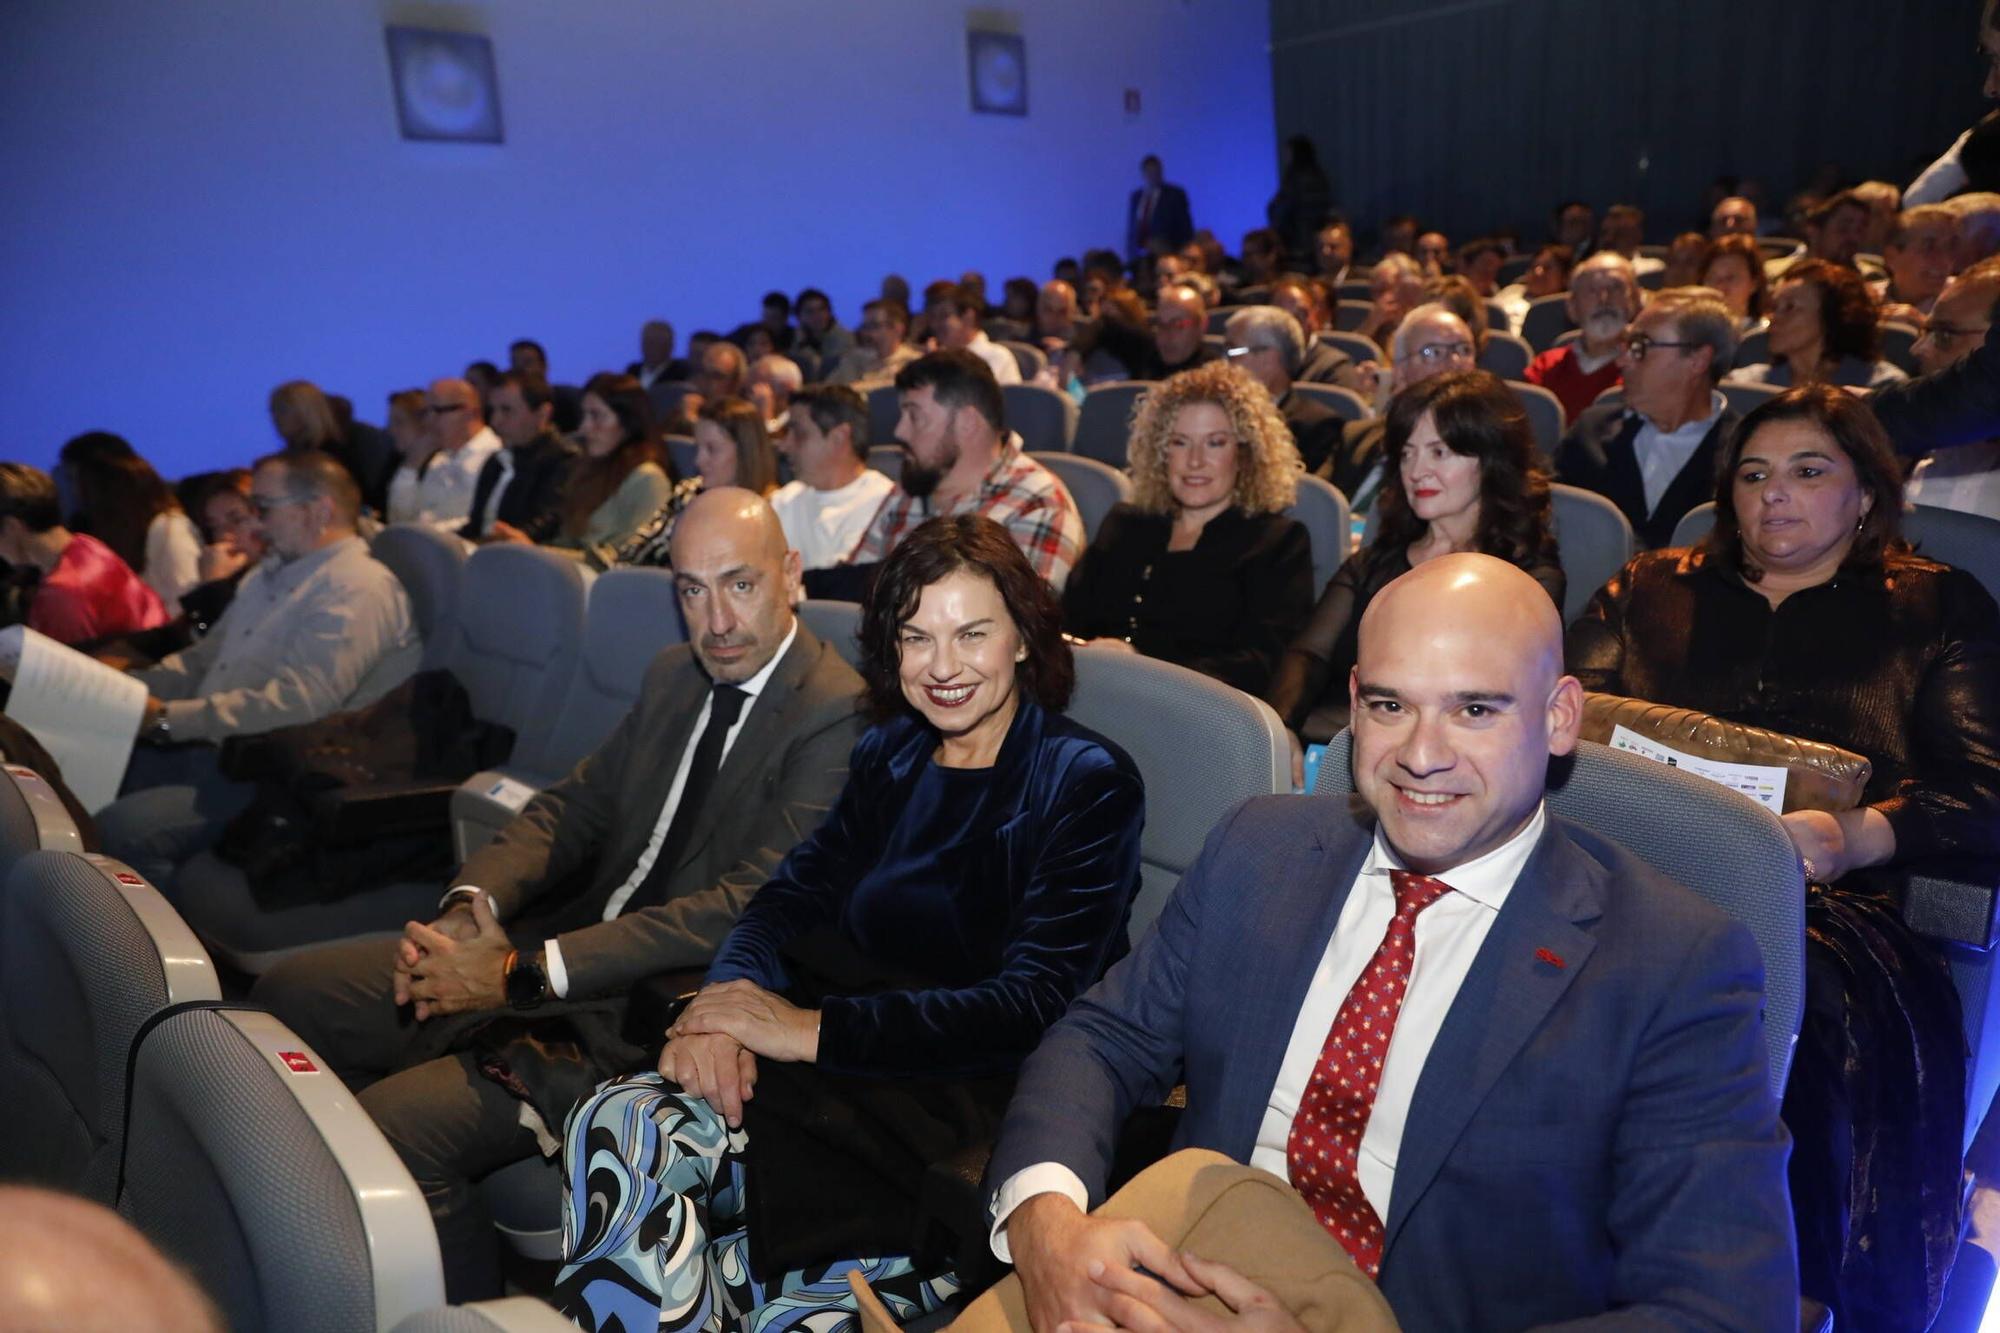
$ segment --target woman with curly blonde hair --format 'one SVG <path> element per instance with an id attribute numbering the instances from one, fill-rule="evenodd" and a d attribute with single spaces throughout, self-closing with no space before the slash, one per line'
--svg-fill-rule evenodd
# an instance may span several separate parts
<path id="1" fill-rule="evenodd" d="M 1067 631 L 1093 644 L 1169 660 L 1255 694 L 1264 689 L 1280 653 L 1311 607 L 1311 551 L 1307 532 L 1283 512 L 1293 504 L 1302 463 L 1284 419 L 1266 390 L 1246 372 L 1219 361 L 1178 373 L 1151 390 L 1136 408 L 1127 452 L 1135 499 L 1112 508 L 1068 583 L 1063 601 Z"/>

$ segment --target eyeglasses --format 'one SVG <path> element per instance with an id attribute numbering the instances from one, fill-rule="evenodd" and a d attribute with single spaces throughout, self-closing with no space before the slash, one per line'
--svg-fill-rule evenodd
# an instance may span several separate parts
<path id="1" fill-rule="evenodd" d="M 1242 345 L 1225 348 L 1225 357 L 1232 359 L 1239 359 L 1255 353 L 1276 350 L 1272 347 L 1257 345 Z"/>
<path id="2" fill-rule="evenodd" d="M 1959 327 L 1934 321 L 1926 323 L 1924 334 L 1940 351 L 1948 350 L 1960 339 L 1983 338 L 1991 325 L 1974 328 Z"/>
<path id="3" fill-rule="evenodd" d="M 1420 361 L 1428 365 L 1437 365 L 1459 360 L 1470 360 L 1475 356 L 1475 350 L 1472 344 L 1463 342 L 1427 344 L 1412 350 L 1401 359 L 1405 362 Z"/>
<path id="4" fill-rule="evenodd" d="M 306 503 L 311 497 L 304 496 L 264 497 L 253 494 L 248 497 L 248 502 L 259 518 L 267 518 L 276 509 L 289 504 Z"/>
<path id="5" fill-rule="evenodd" d="M 1633 362 L 1643 361 L 1652 348 L 1678 348 L 1682 349 L 1703 346 L 1707 344 L 1688 341 L 1672 341 L 1656 339 L 1642 333 L 1628 335 L 1623 341 L 1622 345 L 1626 353 Z"/>

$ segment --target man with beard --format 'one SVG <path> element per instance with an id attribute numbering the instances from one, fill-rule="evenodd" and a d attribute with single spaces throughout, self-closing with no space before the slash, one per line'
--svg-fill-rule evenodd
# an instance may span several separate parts
<path id="1" fill-rule="evenodd" d="M 1526 381 L 1552 391 L 1562 403 L 1568 420 L 1576 420 L 1604 390 L 1620 383 L 1619 355 L 1626 326 L 1636 318 L 1644 300 L 1631 262 L 1614 251 L 1599 251 L 1576 268 L 1571 284 L 1567 310 L 1580 331 L 1580 337 L 1539 354 L 1523 374 Z"/>
<path id="2" fill-rule="evenodd" d="M 895 378 L 901 409 L 894 437 L 907 452 L 899 485 L 889 496 L 848 563 L 856 567 L 879 563 L 913 529 L 934 515 L 980 514 L 1003 525 L 1041 576 L 1060 591 L 1086 543 L 1084 528 L 1075 503 L 1055 475 L 1025 455 L 1018 438 L 1005 430 L 1002 392 L 986 364 L 968 350 L 945 350 L 927 354 L 904 367 Z"/>

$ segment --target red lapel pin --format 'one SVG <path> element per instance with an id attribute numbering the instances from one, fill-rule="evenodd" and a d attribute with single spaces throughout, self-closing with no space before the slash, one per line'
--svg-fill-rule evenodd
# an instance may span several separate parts
<path id="1" fill-rule="evenodd" d="M 1537 960 L 1548 964 L 1559 969 L 1566 967 L 1564 959 L 1545 947 L 1537 949 L 1535 956 Z"/>

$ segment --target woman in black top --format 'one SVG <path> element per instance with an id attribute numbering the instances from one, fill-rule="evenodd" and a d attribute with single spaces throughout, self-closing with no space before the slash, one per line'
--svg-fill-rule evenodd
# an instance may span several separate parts
<path id="1" fill-rule="evenodd" d="M 1128 451 L 1135 499 L 1112 508 L 1068 582 L 1064 599 L 1066 630 L 1092 643 L 1172 661 L 1254 694 L 1263 691 L 1281 648 L 1305 617 L 1312 595 L 1311 543 L 1303 526 L 1283 513 L 1294 503 L 1302 466 L 1290 432 L 1265 389 L 1246 373 L 1221 361 L 1175 374 L 1146 395 L 1135 413 Z"/>
<path id="2" fill-rule="evenodd" d="M 1597 594 L 1567 635 L 1567 664 L 1588 688 L 1690 709 L 1855 750 L 1873 769 L 1859 807 L 1837 814 L 1803 809 L 1782 816 L 1807 874 L 1807 1005 L 1782 1111 L 1794 1141 L 1790 1172 L 1803 1292 L 1833 1309 L 1836 1327 L 1915 1331 L 1928 1327 L 1956 1250 L 1965 1071 L 1957 996 L 1939 949 L 1915 935 L 1899 913 L 1904 881 L 1930 868 L 1992 884 L 2000 859 L 2000 608 L 1970 574 L 1911 554 L 1898 537 L 1902 479 L 1884 433 L 1864 401 L 1823 383 L 1796 388 L 1750 413 L 1741 424 L 1717 481 L 1717 524 L 1704 546 L 1642 553 Z"/>
<path id="3" fill-rule="evenodd" d="M 1333 578 L 1279 664 L 1266 697 L 1295 736 L 1318 742 L 1332 738 L 1348 721 L 1347 677 L 1355 661 L 1358 625 L 1367 605 L 1388 582 L 1427 560 L 1454 552 L 1475 551 L 1507 560 L 1532 574 L 1561 608 L 1566 587 L 1552 530 L 1548 476 L 1540 467 L 1526 414 L 1504 382 L 1489 372 L 1477 370 L 1436 376 L 1405 388 L 1390 404 L 1384 435 L 1384 455 L 1401 463 L 1387 471 L 1377 503 L 1379 527 L 1373 542 L 1349 558 Z"/>

